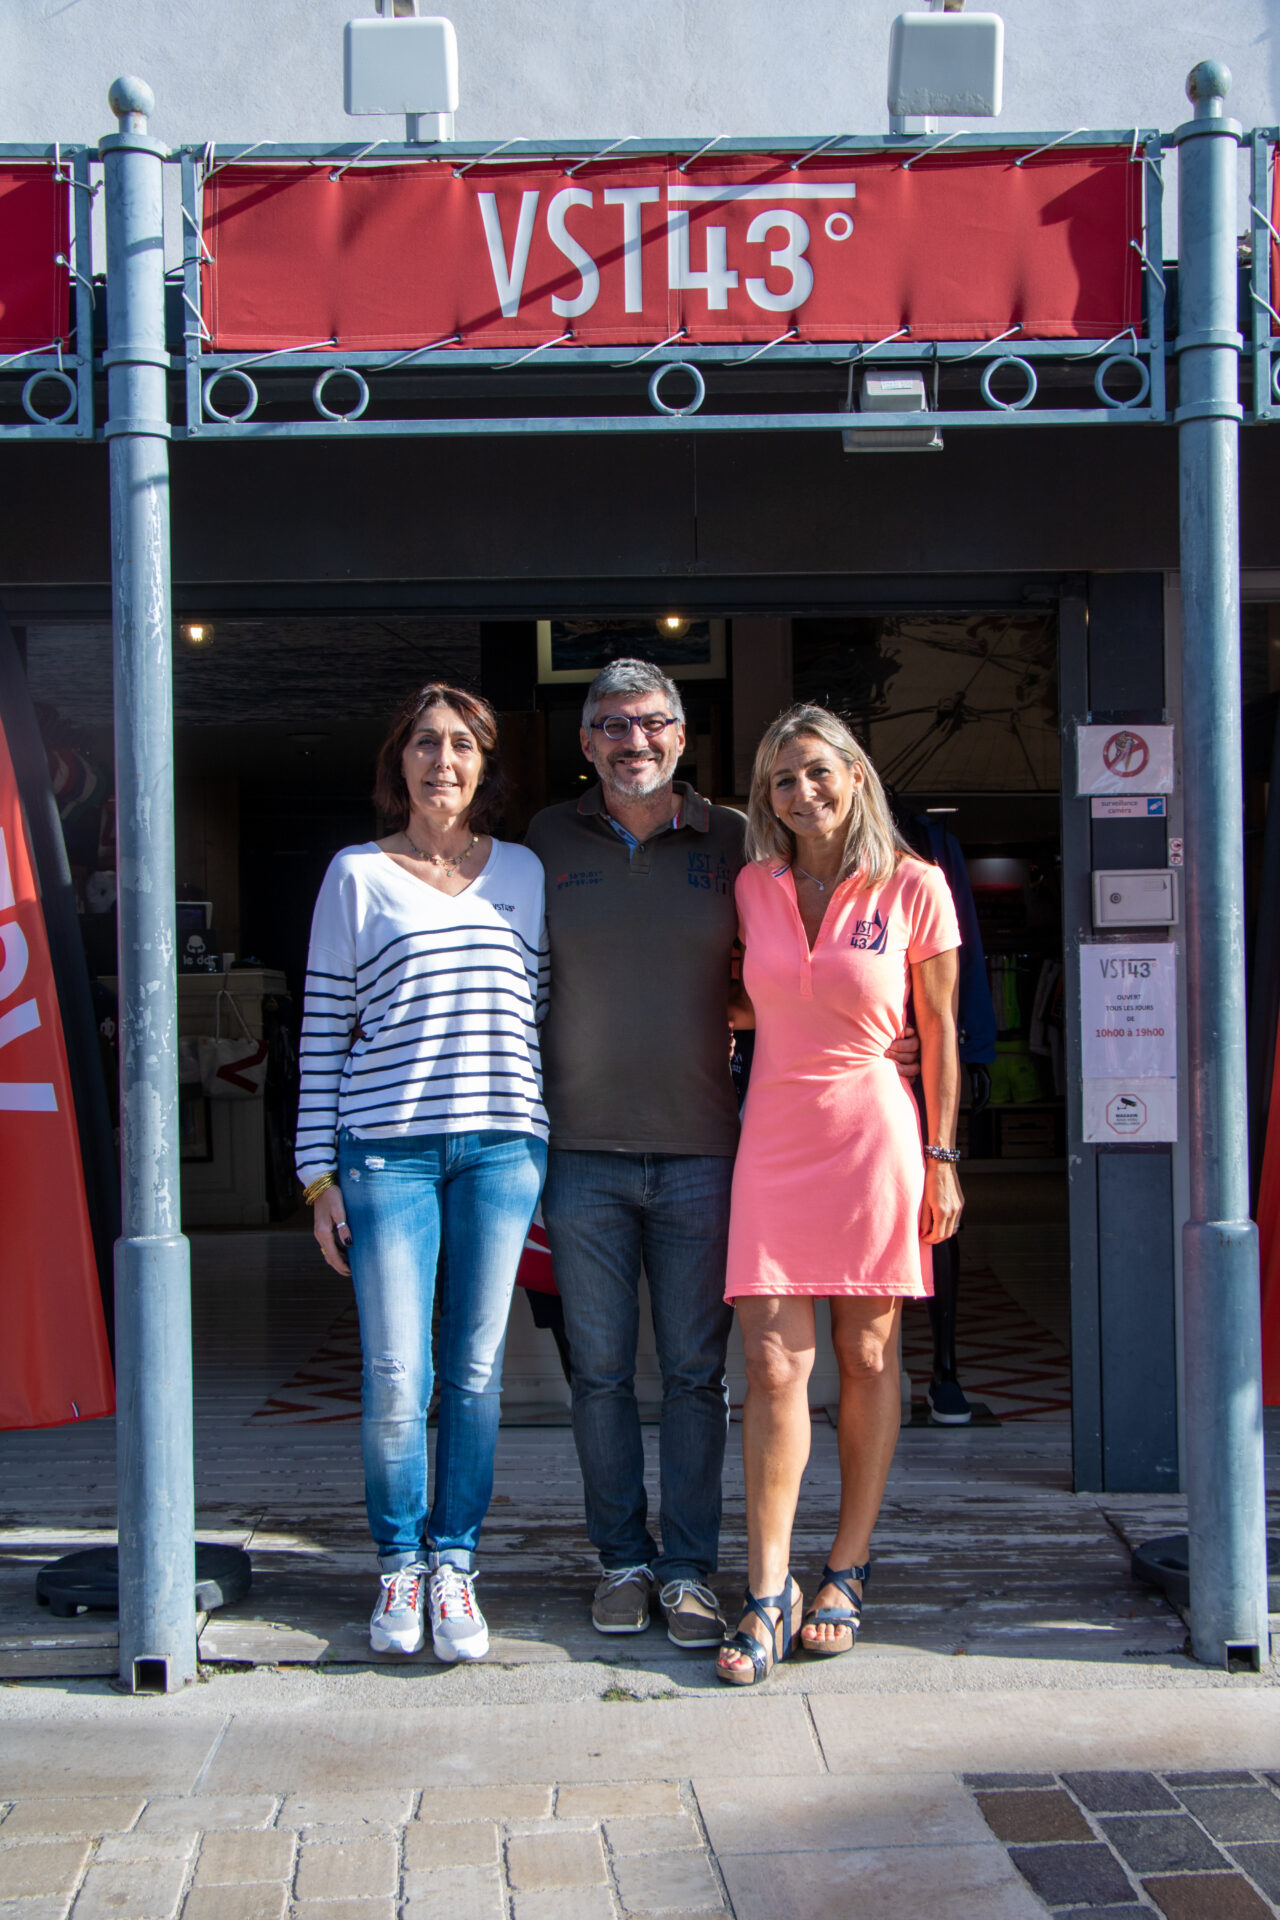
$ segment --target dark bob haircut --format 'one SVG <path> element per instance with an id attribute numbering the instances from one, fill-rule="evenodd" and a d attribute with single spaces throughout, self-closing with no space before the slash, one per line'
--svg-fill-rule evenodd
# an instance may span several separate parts
<path id="1" fill-rule="evenodd" d="M 396 715 L 378 753 L 372 800 L 391 831 L 402 831 L 410 818 L 409 797 L 402 771 L 402 756 L 421 715 L 433 706 L 443 706 L 454 712 L 476 739 L 483 756 L 483 771 L 465 823 L 473 833 L 489 832 L 500 813 L 504 795 L 504 781 L 497 755 L 498 731 L 496 713 L 481 696 L 439 681 L 420 687 L 406 698 Z"/>

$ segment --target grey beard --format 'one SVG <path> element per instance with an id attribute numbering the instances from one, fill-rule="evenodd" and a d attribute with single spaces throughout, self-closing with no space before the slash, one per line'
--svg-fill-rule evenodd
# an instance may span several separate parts
<path id="1" fill-rule="evenodd" d="M 649 781 L 639 785 L 625 785 L 618 781 L 610 767 L 601 771 L 601 779 L 606 792 L 615 794 L 622 799 L 649 799 L 670 785 L 674 777 L 674 770 L 669 775 L 663 771 L 660 763 L 651 764 Z"/>

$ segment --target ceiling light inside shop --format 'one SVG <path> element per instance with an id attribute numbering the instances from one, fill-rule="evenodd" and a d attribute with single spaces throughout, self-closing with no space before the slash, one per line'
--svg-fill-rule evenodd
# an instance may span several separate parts
<path id="1" fill-rule="evenodd" d="M 666 637 L 676 639 L 684 637 L 687 633 L 692 621 L 687 617 L 671 614 L 660 618 L 657 624 L 659 632 Z"/>
<path id="2" fill-rule="evenodd" d="M 196 648 L 206 646 L 212 642 L 215 630 L 212 624 L 205 622 L 182 623 L 179 629 L 181 638 L 190 646 Z"/>

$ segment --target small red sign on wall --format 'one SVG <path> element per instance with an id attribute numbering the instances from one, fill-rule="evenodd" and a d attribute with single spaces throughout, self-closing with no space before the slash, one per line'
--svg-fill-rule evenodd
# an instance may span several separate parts
<path id="1" fill-rule="evenodd" d="M 69 327 L 68 270 L 56 257 L 68 255 L 70 181 L 58 177 L 52 164 L 5 164 L 0 167 L 0 353 L 31 352 L 65 341 Z"/>
<path id="2" fill-rule="evenodd" d="M 677 155 L 583 165 L 561 161 L 467 166 L 435 160 L 373 168 L 223 163 L 205 192 L 205 318 L 216 350 L 270 349 L 329 341 L 346 350 L 406 349 L 456 337 L 463 347 L 513 347 L 567 337 L 582 345 L 649 344 L 676 334 L 689 343 L 771 340 L 793 328 L 799 341 L 874 341 L 905 328 L 917 340 L 990 339 L 1016 326 L 1024 338 L 1102 338 L 1142 324 L 1141 267 L 1142 165 L 1126 147 L 1049 152 L 1018 167 L 1013 151 L 926 155 L 904 167 L 902 153 L 860 153 L 798 167 L 788 155 L 707 156 L 683 173 Z"/>

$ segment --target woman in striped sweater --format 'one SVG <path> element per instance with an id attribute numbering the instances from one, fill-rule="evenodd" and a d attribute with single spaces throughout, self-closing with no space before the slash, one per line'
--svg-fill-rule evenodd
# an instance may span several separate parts
<path id="1" fill-rule="evenodd" d="M 515 1273 L 545 1173 L 547 1120 L 542 1101 L 538 1027 L 545 1007 L 547 957 L 542 866 L 534 854 L 489 835 L 498 800 L 497 719 L 486 701 L 447 685 L 432 683 L 406 700 L 379 752 L 374 799 L 393 830 L 384 838 L 342 850 L 327 869 L 313 916 L 303 1016 L 297 1166 L 326 1263 L 355 1282 L 363 1348 L 362 1441 L 368 1515 L 383 1575 L 369 1634 L 374 1651 L 417 1652 L 424 1642 L 424 1602 L 437 1659 L 474 1661 L 488 1652 L 488 1630 L 474 1594 L 476 1546 L 492 1492 L 504 1337 Z M 433 1390 L 432 1317 L 438 1263 L 443 1278 L 438 1349 L 440 1399 L 434 1495 L 428 1504 L 426 1420 Z"/>

